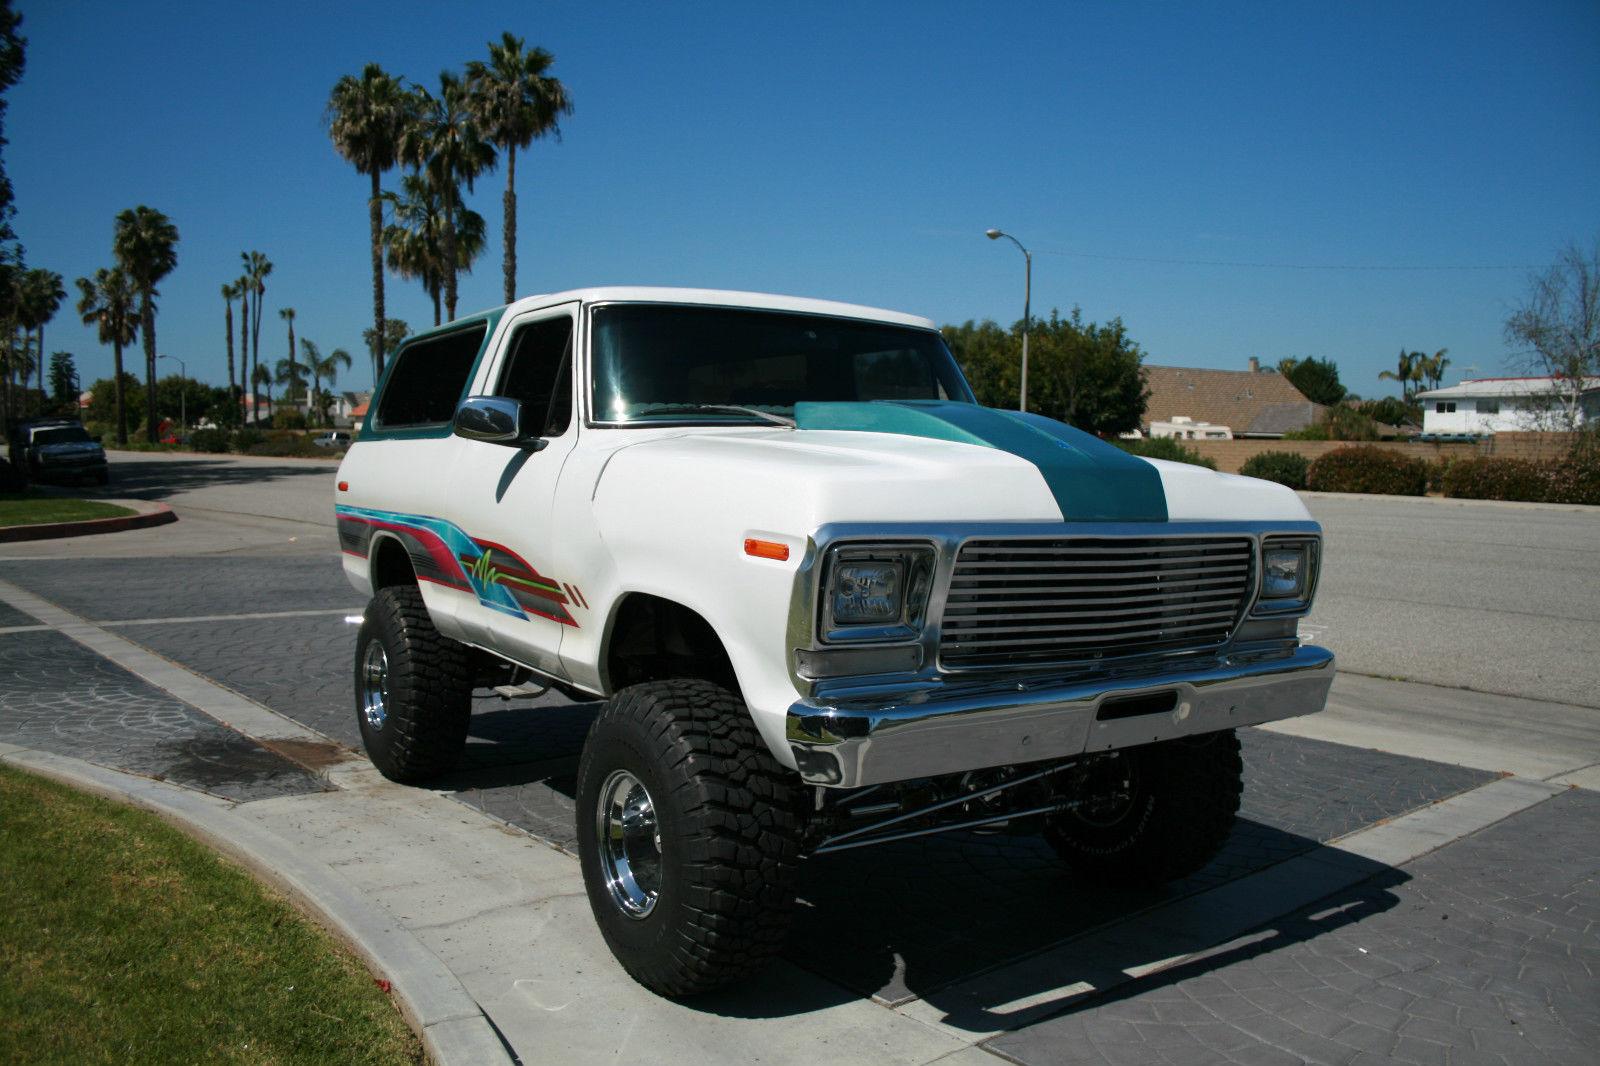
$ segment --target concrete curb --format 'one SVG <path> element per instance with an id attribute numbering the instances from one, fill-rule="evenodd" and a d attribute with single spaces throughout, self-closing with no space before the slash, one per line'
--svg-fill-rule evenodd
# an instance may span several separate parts
<path id="1" fill-rule="evenodd" d="M 0 747 L 0 761 L 85 791 L 147 810 L 247 868 L 258 879 L 284 893 L 307 914 L 351 948 L 376 977 L 387 980 L 406 1021 L 419 1034 L 429 1060 L 438 1066 L 511 1066 L 515 1061 L 490 1021 L 453 973 L 409 931 L 352 887 L 328 865 L 308 858 L 276 835 L 233 813 L 234 803 L 179 787 L 101 767 L 69 757 L 38 752 L 8 744 Z"/>
<path id="2" fill-rule="evenodd" d="M 1304 499 L 1315 499 L 1361 501 L 1385 501 L 1418 502 L 1441 506 L 1521 510 L 1535 510 L 1585 514 L 1600 514 L 1600 506 L 1592 505 L 1518 501 L 1482 500 L 1436 496 L 1407 496 L 1388 494 L 1328 492 L 1324 491 L 1297 490 L 1297 494 Z"/>
<path id="3" fill-rule="evenodd" d="M 153 527 L 176 522 L 179 516 L 166 504 L 135 500 L 99 500 L 136 509 L 133 515 L 73 522 L 44 523 L 0 528 L 0 543 L 9 543 L 82 536 Z"/>

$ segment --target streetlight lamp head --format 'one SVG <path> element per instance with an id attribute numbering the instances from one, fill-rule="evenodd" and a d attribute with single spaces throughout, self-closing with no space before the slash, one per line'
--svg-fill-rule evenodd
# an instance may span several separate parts
<path id="1" fill-rule="evenodd" d="M 991 228 L 986 231 L 986 235 L 989 239 L 994 240 L 998 239 L 1004 235 L 1002 231 L 996 228 Z"/>

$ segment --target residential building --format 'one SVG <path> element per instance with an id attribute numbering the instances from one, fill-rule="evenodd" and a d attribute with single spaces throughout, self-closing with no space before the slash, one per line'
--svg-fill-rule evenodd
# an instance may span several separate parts
<path id="1" fill-rule="evenodd" d="M 1248 370 L 1235 371 L 1144 365 L 1143 371 L 1150 393 L 1141 430 L 1151 436 L 1159 435 L 1154 428 L 1161 424 L 1175 424 L 1183 418 L 1195 429 L 1203 425 L 1228 430 L 1231 438 L 1280 438 L 1289 431 L 1304 429 L 1325 418 L 1327 408 L 1308 399 L 1285 377 L 1272 369 L 1261 369 L 1257 358 L 1250 358 Z"/>
<path id="2" fill-rule="evenodd" d="M 1467 379 L 1453 386 L 1417 393 L 1423 412 L 1423 431 L 1427 434 L 1489 434 L 1504 432 L 1566 429 L 1589 424 L 1600 417 L 1600 377 L 1586 378 L 1579 388 L 1575 379 L 1561 379 L 1546 376 Z"/>

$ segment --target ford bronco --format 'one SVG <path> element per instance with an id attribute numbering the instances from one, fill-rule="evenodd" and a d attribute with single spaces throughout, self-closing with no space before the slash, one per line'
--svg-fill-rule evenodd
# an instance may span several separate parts
<path id="1" fill-rule="evenodd" d="M 1141 458 L 1040 415 L 980 407 L 933 323 L 911 315 L 808 299 L 688 289 L 598 288 L 524 299 L 412 338 L 396 354 L 337 476 L 336 510 L 345 572 L 369 601 L 354 657 L 355 710 L 368 756 L 389 779 L 418 783 L 449 770 L 464 750 L 475 686 L 521 696 L 542 686 L 602 704 L 581 755 L 575 802 L 581 867 L 595 920 L 619 962 L 642 984 L 664 995 L 696 994 L 750 973 L 783 945 L 805 857 L 944 831 L 990 827 L 1039 832 L 1077 875 L 1142 886 L 1183 876 L 1209 861 L 1229 833 L 1242 789 L 1237 728 L 1322 710 L 1333 676 L 1332 654 L 1297 637 L 1316 587 L 1322 533 L 1294 492 L 1273 483 Z"/>

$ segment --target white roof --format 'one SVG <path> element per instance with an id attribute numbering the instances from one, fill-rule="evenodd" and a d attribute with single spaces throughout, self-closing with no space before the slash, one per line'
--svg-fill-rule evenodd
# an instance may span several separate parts
<path id="1" fill-rule="evenodd" d="M 1570 380 L 1558 380 L 1548 376 L 1540 377 L 1515 377 L 1470 379 L 1453 386 L 1417 393 L 1418 400 L 1444 400 L 1489 397 L 1540 395 L 1569 392 L 1572 386 Z M 1600 388 L 1600 377 L 1589 377 L 1583 383 L 1583 392 Z"/>
<path id="2" fill-rule="evenodd" d="M 508 306 L 507 313 L 515 313 L 572 301 L 677 303 L 772 310 L 860 319 L 935 330 L 935 324 L 926 318 L 901 312 L 833 301 L 765 293 L 689 288 L 636 286 L 606 286 L 576 289 L 555 293 L 525 297 Z"/>

